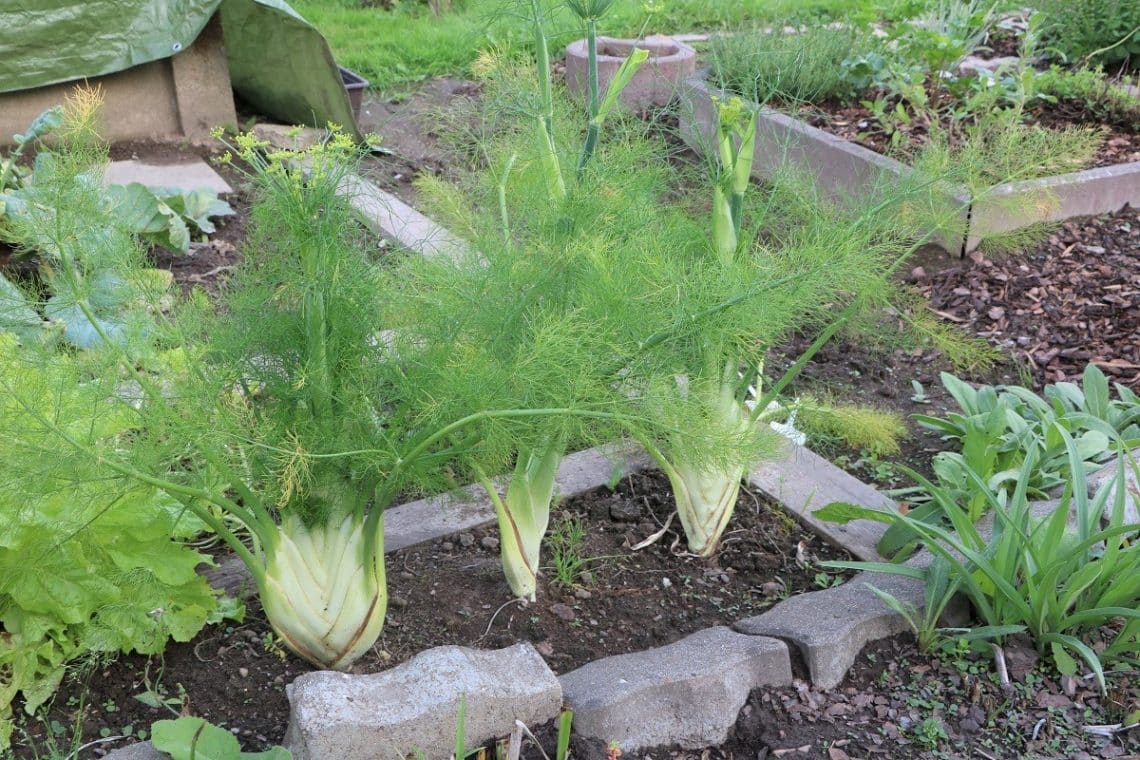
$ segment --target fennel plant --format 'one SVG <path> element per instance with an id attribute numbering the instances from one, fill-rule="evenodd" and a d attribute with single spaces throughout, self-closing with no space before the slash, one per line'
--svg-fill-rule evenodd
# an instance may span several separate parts
<path id="1" fill-rule="evenodd" d="M 402 277 L 370 260 L 366 238 L 337 192 L 355 150 L 343 135 L 304 153 L 281 151 L 264 154 L 267 145 L 243 134 L 234 149 L 251 168 L 256 188 L 242 266 L 225 286 L 217 309 L 199 291 L 182 303 L 167 294 L 123 300 L 137 307 L 122 319 L 127 328 L 112 336 L 81 276 L 83 245 L 90 245 L 89 228 L 107 231 L 99 240 L 119 282 L 144 288 L 139 246 L 93 197 L 98 189 L 78 174 L 57 173 L 42 188 L 71 202 L 44 206 L 44 213 L 22 218 L 14 230 L 28 240 L 47 241 L 78 285 L 67 291 L 68 303 L 100 338 L 82 356 L 94 409 L 116 410 L 132 419 L 131 433 L 111 441 L 89 441 L 6 378 L 0 379 L 21 417 L 13 428 L 26 434 L 13 447 L 51 439 L 60 443 L 43 464 L 63 467 L 78 459 L 93 470 L 159 490 L 208 525 L 248 566 L 275 634 L 296 653 L 318 667 L 344 669 L 371 647 L 383 626 L 387 597 L 383 552 L 382 511 L 401 493 L 449 486 L 460 470 L 501 468 L 505 453 L 526 440 L 524 419 L 607 416 L 604 410 L 539 407 L 525 390 L 540 385 L 563 358 L 547 350 L 562 343 L 531 343 L 528 362 L 511 367 L 519 393 L 501 394 L 483 378 L 467 374 L 462 388 L 450 388 L 428 383 L 434 376 L 456 381 L 456 376 L 430 371 L 432 362 L 454 364 L 456 359 L 399 337 L 388 339 L 379 320 L 402 289 Z M 29 346 L 28 361 L 58 362 L 55 346 Z M 32 291 L 23 293 L 37 314 L 45 309 Z M 437 403 L 452 392 L 470 404 Z"/>

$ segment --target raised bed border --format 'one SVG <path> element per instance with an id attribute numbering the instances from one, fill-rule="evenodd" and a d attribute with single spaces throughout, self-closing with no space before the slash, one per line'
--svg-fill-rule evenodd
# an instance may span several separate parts
<path id="1" fill-rule="evenodd" d="M 952 255 L 964 256 L 977 248 L 985 238 L 1046 222 L 1057 222 L 1075 217 L 1113 213 L 1129 204 L 1140 207 L 1140 161 L 1030 180 L 1002 183 L 979 196 L 971 197 L 965 189 L 935 193 L 951 212 L 946 219 L 962 231 L 935 235 L 934 240 Z M 764 106 L 761 110 L 752 176 L 763 180 L 779 168 L 790 166 L 816 175 L 818 188 L 834 199 L 865 198 L 869 192 L 915 175 L 914 168 Z M 712 97 L 728 97 L 725 92 L 710 87 L 703 72 L 685 81 L 681 89 L 681 137 L 691 149 L 703 154 L 714 144 L 717 120 Z"/>

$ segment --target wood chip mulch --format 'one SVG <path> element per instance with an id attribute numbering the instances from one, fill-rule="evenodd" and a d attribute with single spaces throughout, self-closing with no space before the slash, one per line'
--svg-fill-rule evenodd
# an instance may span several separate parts
<path id="1" fill-rule="evenodd" d="M 1113 380 L 1140 392 L 1140 210 L 1127 206 L 1117 214 L 1068 220 L 1030 252 L 998 258 L 975 254 L 961 264 L 928 276 L 916 270 L 917 283 L 940 315 L 1008 349 L 1042 383 L 1078 380 L 1087 363 L 1094 362 Z"/>

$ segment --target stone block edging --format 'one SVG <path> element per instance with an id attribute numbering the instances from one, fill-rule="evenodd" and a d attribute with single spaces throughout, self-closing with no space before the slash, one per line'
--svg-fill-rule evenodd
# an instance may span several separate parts
<path id="1" fill-rule="evenodd" d="M 675 743 L 689 750 L 724 743 L 752 689 L 768 686 L 783 686 L 792 684 L 790 657 L 785 642 L 763 636 L 742 635 L 726 627 L 712 627 L 697 632 L 671 644 L 635 653 L 604 657 L 559 677 L 567 706 L 574 711 L 574 732 L 604 742 L 617 741 L 624 753 Z"/>
<path id="2" fill-rule="evenodd" d="M 1021 229 L 1042 222 L 1060 221 L 1074 217 L 1117 212 L 1126 205 L 1140 206 L 1140 161 L 997 185 L 975 198 L 964 189 L 931 191 L 931 200 L 947 227 L 932 239 L 955 257 L 974 251 L 986 237 Z M 761 113 L 752 176 L 763 179 L 781 167 L 788 166 L 816 175 L 818 188 L 834 200 L 866 197 L 868 193 L 914 175 L 911 167 L 763 106 Z M 712 97 L 723 96 L 698 75 L 686 81 L 682 87 L 681 137 L 689 146 L 701 154 L 707 152 L 714 142 L 717 120 Z"/>

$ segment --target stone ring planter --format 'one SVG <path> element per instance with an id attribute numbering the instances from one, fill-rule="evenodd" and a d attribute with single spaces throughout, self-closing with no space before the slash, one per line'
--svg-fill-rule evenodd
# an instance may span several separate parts
<path id="1" fill-rule="evenodd" d="M 1044 222 L 1055 222 L 1075 217 L 1116 212 L 1127 204 L 1140 205 L 1140 161 L 1036 179 L 998 184 L 975 198 L 964 188 L 931 190 L 932 201 L 945 211 L 946 225 L 932 240 L 953 255 L 962 256 L 976 249 L 984 239 Z M 793 168 L 814 176 L 821 191 L 833 199 L 863 198 L 878 188 L 890 187 L 915 175 L 911 167 L 766 107 L 761 109 L 753 171 L 753 176 L 762 180 L 782 168 Z M 725 95 L 709 85 L 701 75 L 685 81 L 682 95 L 681 136 L 691 148 L 705 154 L 715 143 L 717 116 L 712 97 Z"/>
<path id="2" fill-rule="evenodd" d="M 652 36 L 639 40 L 599 37 L 597 42 L 598 50 L 598 72 L 600 89 L 604 93 L 613 76 L 635 47 L 649 51 L 650 55 L 646 63 L 635 75 L 618 100 L 625 106 L 633 110 L 642 110 L 652 107 L 664 107 L 677 96 L 683 82 L 695 73 L 696 52 L 687 45 L 665 36 Z M 588 89 L 588 70 L 587 41 L 583 39 L 570 43 L 566 52 L 566 82 L 571 92 L 585 95 Z"/>

